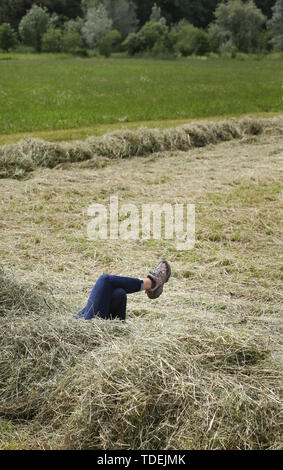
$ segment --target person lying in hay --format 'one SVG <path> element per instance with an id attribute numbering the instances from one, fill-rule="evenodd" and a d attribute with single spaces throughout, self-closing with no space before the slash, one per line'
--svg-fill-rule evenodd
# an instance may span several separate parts
<path id="1" fill-rule="evenodd" d="M 75 315 L 76 320 L 82 318 L 86 320 L 90 320 L 95 316 L 104 319 L 118 319 L 125 322 L 126 315 L 127 294 L 138 292 L 144 290 L 150 299 L 156 299 L 162 294 L 164 284 L 169 280 L 171 273 L 171 269 L 169 264 L 166 260 L 162 260 L 155 269 L 150 271 L 146 278 L 136 278 L 126 277 L 104 274 L 99 277 L 91 292 L 86 306 L 80 312 Z"/>

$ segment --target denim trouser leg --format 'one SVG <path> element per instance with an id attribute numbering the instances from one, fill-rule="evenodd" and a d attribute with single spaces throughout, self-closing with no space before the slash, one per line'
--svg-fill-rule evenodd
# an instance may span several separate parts
<path id="1" fill-rule="evenodd" d="M 117 318 L 122 321 L 125 321 L 126 317 L 126 316 L 127 295 L 125 290 L 121 288 L 115 288 L 112 293 L 110 305 L 110 315 L 111 319 L 113 319 Z"/>
<path id="2" fill-rule="evenodd" d="M 87 320 L 92 319 L 95 315 L 105 319 L 109 318 L 110 314 L 125 319 L 126 311 L 126 294 L 128 294 L 140 291 L 142 286 L 142 280 L 137 278 L 124 277 L 104 274 L 99 277 L 99 278 L 93 288 L 88 300 L 86 307 L 77 314 L 77 318 L 83 317 Z M 111 310 L 116 309 L 116 312 Z"/>

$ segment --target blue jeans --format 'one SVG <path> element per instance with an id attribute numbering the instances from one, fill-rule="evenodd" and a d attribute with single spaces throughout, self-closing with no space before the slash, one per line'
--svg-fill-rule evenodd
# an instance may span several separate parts
<path id="1" fill-rule="evenodd" d="M 93 288 L 89 297 L 87 304 L 74 318 L 83 318 L 86 320 L 90 320 L 95 316 L 105 319 L 112 319 L 117 318 L 124 321 L 126 317 L 127 294 L 129 294 L 143 290 L 143 281 L 138 278 L 134 278 L 103 274 L 99 278 Z"/>

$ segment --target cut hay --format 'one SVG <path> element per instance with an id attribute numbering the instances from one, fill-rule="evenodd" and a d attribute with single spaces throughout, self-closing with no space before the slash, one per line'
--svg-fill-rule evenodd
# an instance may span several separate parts
<path id="1" fill-rule="evenodd" d="M 177 317 L 173 321 L 153 322 L 154 333 L 146 331 L 146 324 L 141 323 L 135 328 L 131 325 L 132 331 L 126 341 L 115 340 L 88 354 L 66 376 L 62 384 L 58 384 L 51 394 L 50 408 L 46 407 L 41 419 L 46 419 L 53 413 L 62 424 L 62 413 L 68 414 L 64 424 L 56 430 L 64 441 L 64 447 L 90 449 L 164 449 L 253 448 L 271 446 L 278 438 L 278 428 L 272 424 L 275 416 L 271 417 L 270 410 L 278 409 L 278 399 L 266 392 L 264 384 L 266 378 L 262 375 L 263 382 L 259 386 L 259 377 L 251 379 L 248 372 L 257 369 L 260 376 L 259 366 L 266 354 L 263 343 L 247 336 L 224 330 L 221 335 L 212 328 L 206 327 L 200 329 Z M 66 405 L 72 396 L 73 407 L 66 413 Z M 268 427 L 270 432 L 261 432 Z"/>
<path id="2" fill-rule="evenodd" d="M 196 323 L 187 316 L 176 313 L 175 318 L 139 318 L 125 323 L 96 319 L 90 322 L 74 320 L 71 315 L 45 311 L 40 318 L 32 313 L 25 318 L 14 315 L 0 319 L 2 334 L 0 368 L 0 416 L 10 422 L 24 420 L 34 424 L 37 440 L 48 441 L 48 447 L 56 449 L 266 449 L 279 447 L 280 437 L 277 417 L 280 407 L 279 392 L 275 382 L 277 374 L 276 365 L 271 361 L 268 340 L 258 335 L 241 330 L 222 327 L 205 319 Z"/>
<path id="3" fill-rule="evenodd" d="M 210 144 L 261 134 L 263 132 L 269 132 L 274 126 L 281 130 L 283 127 L 282 118 L 263 119 L 246 118 L 244 119 L 232 119 L 217 122 L 195 123 L 178 127 L 162 130 L 142 128 L 137 131 L 121 130 L 107 134 L 102 137 L 91 137 L 83 141 L 77 141 L 70 143 L 53 143 L 38 139 L 26 138 L 15 144 L 4 145 L 0 149 L 0 177 L 22 178 L 39 167 L 48 168 L 53 168 L 62 163 L 82 162 L 93 158 L 97 161 L 102 157 L 113 159 L 147 155 L 152 153 L 176 150 L 187 151 L 191 148 L 204 146 Z"/>
<path id="4" fill-rule="evenodd" d="M 76 164 L 66 163 L 67 171 L 40 171 L 29 181 L 22 183 L 7 179 L 1 182 L 3 214 L 1 224 L 3 235 L 0 250 L 5 271 L 0 280 L 1 332 L 0 379 L 0 449 L 282 449 L 279 414 L 282 407 L 279 396 L 282 349 L 280 342 L 281 270 L 279 250 L 281 188 L 278 181 L 282 140 L 281 128 L 271 119 L 264 129 L 252 127 L 254 134 L 231 141 L 229 127 L 224 133 L 228 140 L 215 147 L 212 134 L 209 147 L 191 149 L 187 152 L 161 152 L 147 158 L 122 160 L 112 157 L 114 164 L 93 172 L 79 167 L 110 161 L 105 136 L 105 154 Z M 120 240 L 86 242 L 81 215 L 92 201 L 104 203 L 106 197 L 116 191 L 128 202 L 137 204 L 151 202 L 152 194 L 157 201 L 189 201 L 197 204 L 197 244 L 190 253 L 179 252 L 169 240 L 128 242 Z M 127 323 L 96 319 L 90 322 L 74 320 L 73 316 L 84 305 L 93 283 L 102 272 L 140 276 L 163 256 L 172 262 L 172 277 L 163 297 L 151 303 L 143 292 L 128 298 Z M 207 129 L 203 124 L 189 138 L 201 146 Z M 121 137 L 120 157 L 127 150 Z M 169 139 L 179 139 L 176 128 Z M 238 121 L 236 133 L 241 137 L 242 131 Z"/>
<path id="5" fill-rule="evenodd" d="M 35 283 L 18 282 L 12 274 L 8 274 L 0 269 L 0 317 L 10 317 L 12 314 L 17 315 L 28 315 L 31 313 L 41 313 L 43 308 L 53 308 L 49 306 L 50 300 L 49 298 L 47 302 L 46 296 L 39 293 L 37 284 Z"/>

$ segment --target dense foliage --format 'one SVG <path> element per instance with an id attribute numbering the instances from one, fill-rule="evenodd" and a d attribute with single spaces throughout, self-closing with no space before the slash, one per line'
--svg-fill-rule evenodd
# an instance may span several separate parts
<path id="1" fill-rule="evenodd" d="M 136 14 L 140 27 L 149 20 L 154 4 L 161 8 L 162 15 L 170 23 L 175 23 L 184 18 L 196 26 L 205 28 L 213 19 L 213 15 L 216 7 L 222 0 L 132 0 L 136 8 Z M 73 18 L 83 15 L 82 4 L 82 0 L 0 0 L 0 23 L 6 22 L 11 24 L 15 28 L 17 28 L 21 19 L 31 7 L 34 4 L 45 7 L 51 12 L 55 12 L 64 19 Z M 269 19 L 272 15 L 272 8 L 277 0 L 255 0 L 255 3 Z M 121 2 L 116 0 L 114 3 L 118 4 Z M 124 3 L 129 3 L 125 0 Z"/>
<path id="2" fill-rule="evenodd" d="M 39 52 L 41 51 L 42 43 L 42 38 L 43 34 L 47 31 L 50 21 L 50 17 L 46 9 L 40 7 L 34 4 L 28 12 L 22 19 L 19 26 L 19 32 L 22 39 L 25 44 L 32 46 L 34 46 L 35 50 Z"/>
<path id="3" fill-rule="evenodd" d="M 36 51 L 41 51 L 44 34 L 44 49 L 53 52 L 71 49 L 58 44 L 64 38 L 64 42 L 80 45 L 72 50 L 81 49 L 97 49 L 108 57 L 112 52 L 125 50 L 131 55 L 145 52 L 154 55 L 201 55 L 212 51 L 221 53 L 235 51 L 247 52 L 268 51 L 273 48 L 282 50 L 282 0 L 134 0 L 0 0 L 0 25 L 5 24 L 4 30 L 6 35 L 0 43 L 0 48 L 4 50 L 15 47 L 19 39 L 22 43 L 34 47 Z M 106 37 L 110 30 L 116 30 L 121 36 L 119 47 Z M 72 33 L 65 34 L 68 27 L 73 28 Z M 13 35 L 14 30 L 18 36 Z"/>
<path id="4" fill-rule="evenodd" d="M 50 13 L 56 13 L 60 16 L 62 21 L 82 15 L 81 4 L 81 0 L 0 0 L 0 23 L 5 22 L 10 23 L 14 28 L 18 28 L 18 26 L 22 18 L 31 7 L 35 4 L 42 7 L 46 7 Z"/>
<path id="5" fill-rule="evenodd" d="M 273 14 L 271 19 L 268 23 L 268 28 L 271 30 L 272 34 L 272 42 L 276 49 L 283 51 L 283 0 L 277 0 L 275 5 L 272 10 L 273 10 Z"/>
<path id="6" fill-rule="evenodd" d="M 259 36 L 261 28 L 265 21 L 265 17 L 252 1 L 248 0 L 245 4 L 240 0 L 229 0 L 228 3 L 222 3 L 217 6 L 215 13 L 215 23 L 210 24 L 210 35 L 212 40 L 217 44 L 218 48 L 222 46 L 228 49 L 234 47 L 243 52 L 251 52 L 257 49 Z"/>
<path id="7" fill-rule="evenodd" d="M 16 34 L 11 25 L 7 23 L 4 23 L 0 25 L 0 48 L 7 52 L 14 47 L 17 43 Z"/>

